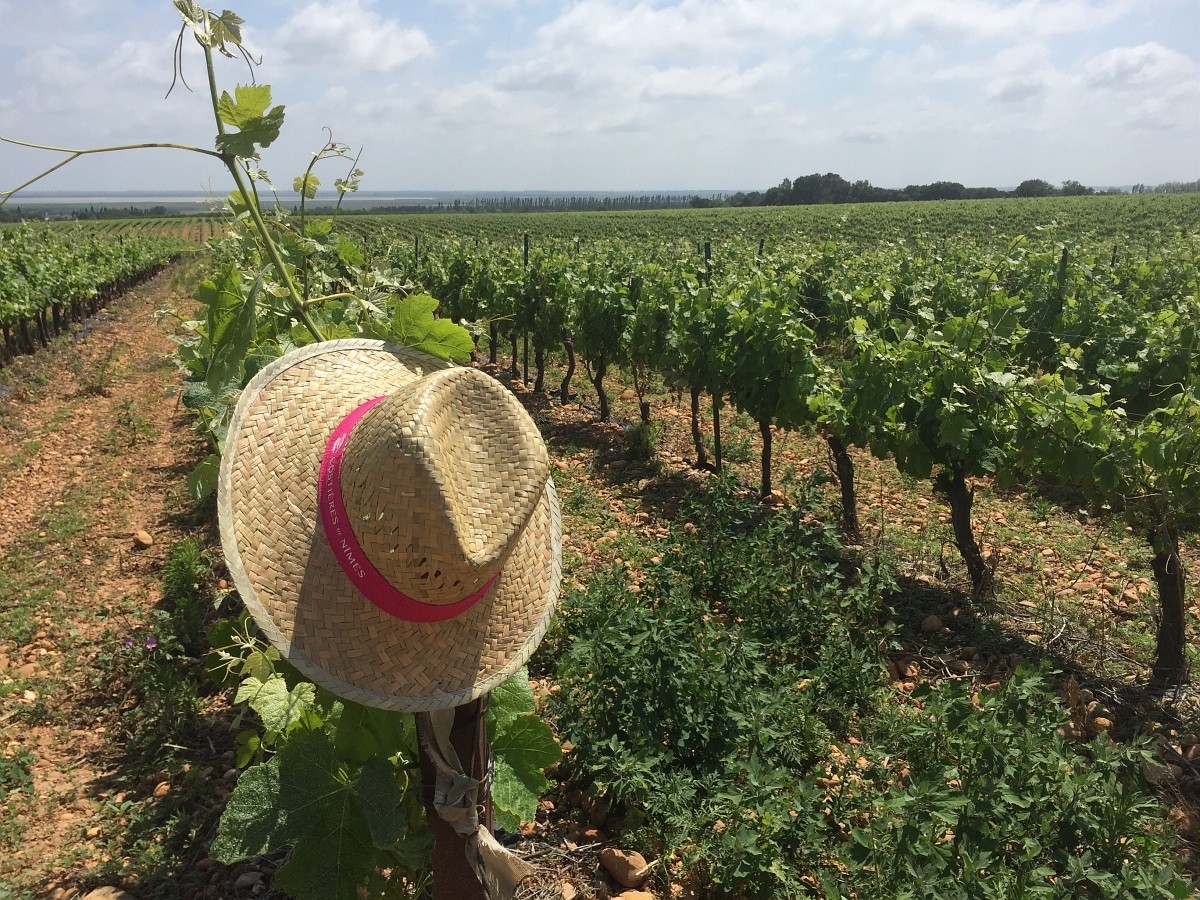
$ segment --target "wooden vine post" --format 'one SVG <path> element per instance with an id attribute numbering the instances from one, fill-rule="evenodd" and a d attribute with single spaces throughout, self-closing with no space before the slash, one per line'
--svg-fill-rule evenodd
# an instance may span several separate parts
<path id="1" fill-rule="evenodd" d="M 431 736 L 418 731 L 423 798 L 427 821 L 434 837 L 432 864 L 434 883 L 433 900 L 489 900 L 489 896 L 468 859 L 466 850 L 467 840 L 434 809 L 434 788 L 437 778 L 438 768 L 429 747 Z M 490 755 L 485 718 L 485 705 L 480 699 L 456 708 L 449 740 L 467 775 L 484 783 L 485 795 L 479 798 L 479 820 L 490 832 L 493 827 L 493 812 L 490 785 L 486 780 Z"/>

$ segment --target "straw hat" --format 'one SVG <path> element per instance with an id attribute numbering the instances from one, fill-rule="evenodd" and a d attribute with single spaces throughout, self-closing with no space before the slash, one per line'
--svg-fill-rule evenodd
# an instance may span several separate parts
<path id="1" fill-rule="evenodd" d="M 504 387 L 479 370 L 452 366 L 420 352 L 379 341 L 352 339 L 313 344 L 287 354 L 261 370 L 242 393 L 226 438 L 218 489 L 220 532 L 227 565 L 241 597 L 269 640 L 306 676 L 344 698 L 374 707 L 418 711 L 460 706 L 492 690 L 526 662 L 544 634 L 556 600 L 561 574 L 561 522 L 546 449 L 531 418 Z"/>

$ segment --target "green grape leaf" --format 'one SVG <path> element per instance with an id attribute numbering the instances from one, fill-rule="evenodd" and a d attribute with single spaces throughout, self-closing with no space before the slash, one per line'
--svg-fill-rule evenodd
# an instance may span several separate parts
<path id="1" fill-rule="evenodd" d="M 985 373 L 985 378 L 1002 388 L 1008 388 L 1017 382 L 1018 376 L 1014 373 L 1002 371 L 990 371 Z"/>
<path id="2" fill-rule="evenodd" d="M 244 305 L 244 295 L 242 287 L 240 271 L 234 263 L 223 265 L 212 277 L 201 282 L 194 294 L 195 298 L 204 308 L 206 313 L 205 334 L 211 346 L 215 346 L 220 342 L 226 330 L 237 318 Z"/>
<path id="3" fill-rule="evenodd" d="M 434 314 L 439 302 L 427 294 L 414 294 L 396 301 L 392 316 L 386 327 L 364 325 L 363 332 L 369 336 L 381 337 L 399 344 L 415 348 L 441 359 L 456 362 L 468 362 L 474 346 L 470 333 L 464 328 L 446 319 L 435 319 Z"/>
<path id="4" fill-rule="evenodd" d="M 254 759 L 261 749 L 261 738 L 255 731 L 243 731 L 238 734 L 236 740 L 238 746 L 235 763 L 240 768 L 244 768 Z"/>
<path id="5" fill-rule="evenodd" d="M 223 91 L 218 102 L 217 111 L 219 118 L 224 124 L 242 129 L 253 124 L 264 116 L 271 102 L 271 89 L 269 85 L 236 85 L 235 96 L 231 96 L 227 91 Z"/>
<path id="6" fill-rule="evenodd" d="M 184 406 L 190 409 L 200 410 L 206 407 L 210 407 L 219 402 L 217 398 L 205 383 L 201 381 L 189 381 L 184 384 L 181 394 L 181 399 Z"/>
<path id="7" fill-rule="evenodd" d="M 174 0 L 174 6 L 180 14 L 186 26 L 191 29 L 202 44 L 216 49 L 226 57 L 233 58 L 233 54 L 227 49 L 227 45 L 240 46 L 242 42 L 241 27 L 245 21 L 230 10 L 224 10 L 218 17 L 191 0 Z"/>
<path id="8" fill-rule="evenodd" d="M 374 756 L 387 757 L 398 753 L 406 760 L 415 759 L 417 754 L 414 720 L 410 714 L 370 708 L 347 701 L 334 731 L 334 742 L 338 757 L 354 764 L 362 764 Z"/>
<path id="9" fill-rule="evenodd" d="M 333 745 L 324 731 L 304 731 L 292 736 L 268 762 L 245 770 L 231 796 L 210 852 L 216 860 L 231 862 L 293 846 L 289 861 L 276 875 L 275 885 L 301 900 L 356 900 L 356 890 L 380 864 L 378 849 L 390 849 L 404 842 L 406 826 L 403 798 L 391 764 L 382 758 L 371 760 L 355 778 L 349 779 L 335 756 Z"/>
<path id="10" fill-rule="evenodd" d="M 367 837 L 365 824 L 359 817 L 345 816 L 335 820 L 320 830 L 309 834 L 297 842 L 287 863 L 278 870 L 273 880 L 274 886 L 299 900 L 358 900 L 359 895 L 357 889 L 360 881 L 370 877 L 372 864 L 363 865 L 363 860 L 373 860 L 374 854 Z"/>
<path id="11" fill-rule="evenodd" d="M 293 190 L 307 199 L 312 199 L 316 196 L 320 183 L 319 179 L 314 173 L 308 172 L 303 175 L 295 178 L 293 184 Z"/>
<path id="12" fill-rule="evenodd" d="M 522 823 L 531 821 L 535 818 L 540 797 L 548 791 L 552 785 L 542 772 L 515 768 L 503 759 L 497 758 L 495 762 L 492 798 L 494 819 L 497 826 L 515 834 Z"/>
<path id="13" fill-rule="evenodd" d="M 498 732 L 493 742 L 493 751 L 497 756 L 507 759 L 514 768 L 532 768 L 540 770 L 555 764 L 561 759 L 561 748 L 550 727 L 535 714 L 528 713 L 516 717 L 506 728 Z"/>
<path id="14" fill-rule="evenodd" d="M 384 752 L 384 747 L 375 731 L 368 725 L 367 708 L 353 702 L 346 702 L 333 730 L 333 739 L 336 753 L 339 758 L 353 764 L 360 764 Z"/>
<path id="15" fill-rule="evenodd" d="M 275 672 L 274 662 L 278 659 L 278 651 L 273 647 L 269 647 L 265 651 L 255 650 L 248 654 L 242 663 L 241 672 L 242 676 L 252 676 L 264 682 L 268 680 Z"/>
<path id="16" fill-rule="evenodd" d="M 280 753 L 265 763 L 250 767 L 242 773 L 220 819 L 218 833 L 209 850 L 211 858 L 227 864 L 265 854 L 293 842 L 313 825 L 311 820 L 306 821 L 305 815 L 280 804 Z"/>
<path id="17" fill-rule="evenodd" d="M 395 845 L 403 837 L 406 827 L 404 797 L 392 766 L 384 757 L 377 756 L 367 761 L 354 785 L 354 790 L 360 804 L 374 846 L 380 849 L 386 849 Z"/>
<path id="18" fill-rule="evenodd" d="M 488 721 L 489 739 L 494 741 L 497 734 L 507 730 L 518 716 L 534 712 L 535 706 L 534 695 L 528 677 L 526 668 L 522 667 L 510 678 L 504 682 L 491 693 L 488 708 Z"/>
<path id="19" fill-rule="evenodd" d="M 213 345 L 205 382 L 216 397 L 226 396 L 227 386 L 234 381 L 240 386 L 244 359 L 257 332 L 256 303 L 266 272 L 260 274 L 245 297 L 235 317 L 224 325 L 218 338 L 209 337 Z"/>
<path id="20" fill-rule="evenodd" d="M 204 10 L 192 0 L 174 0 L 173 4 L 181 16 L 186 25 L 198 33 L 203 29 L 202 21 L 204 18 Z"/>
<path id="21" fill-rule="evenodd" d="M 337 250 L 338 255 L 341 259 L 348 267 L 357 268 L 361 268 L 366 265 L 366 261 L 361 251 L 351 239 L 343 235 L 339 235 Z"/>
<path id="22" fill-rule="evenodd" d="M 303 681 L 289 691 L 283 675 L 274 674 L 264 681 L 252 676 L 246 679 L 239 688 L 235 698 L 238 703 L 246 702 L 261 718 L 266 729 L 277 732 L 284 732 L 301 718 L 306 710 L 310 708 L 315 700 L 316 685 Z"/>
<path id="23" fill-rule="evenodd" d="M 187 489 L 189 498 L 194 502 L 200 502 L 216 490 L 220 465 L 220 456 L 216 454 L 209 454 L 187 476 Z"/>
<path id="24" fill-rule="evenodd" d="M 434 314 L 439 302 L 429 294 L 413 294 L 407 297 L 398 299 L 395 304 L 390 324 L 391 331 L 396 341 L 410 347 L 423 339 L 435 320 Z"/>
<path id="25" fill-rule="evenodd" d="M 474 347 L 474 342 L 469 332 L 464 328 L 446 319 L 434 321 L 426 338 L 413 345 L 417 349 L 439 358 L 455 362 L 464 363 L 469 361 Z"/>
<path id="26" fill-rule="evenodd" d="M 311 237 L 322 237 L 331 234 L 334 224 L 332 219 L 323 218 L 311 219 L 306 222 L 304 229 L 305 235 Z"/>
<path id="27" fill-rule="evenodd" d="M 258 156 L 256 147 L 267 148 L 278 138 L 284 119 L 284 106 L 276 106 L 268 109 L 271 99 L 270 85 L 237 85 L 234 97 L 223 91 L 217 107 L 218 116 L 224 124 L 238 128 L 238 132 L 218 135 L 215 142 L 218 151 L 242 158 L 252 158 Z"/>
<path id="28" fill-rule="evenodd" d="M 212 38 L 218 49 L 225 55 L 232 58 L 232 54 L 226 48 L 226 43 L 239 47 L 242 43 L 241 27 L 245 20 L 226 8 L 219 17 L 209 14 L 209 27 Z"/>
<path id="29" fill-rule="evenodd" d="M 558 762 L 561 757 L 561 748 L 551 729 L 535 714 L 527 713 L 515 717 L 502 729 L 498 729 L 491 745 L 495 759 L 495 779 L 493 787 L 493 804 L 497 823 L 506 830 L 515 831 L 522 821 L 531 821 L 535 815 L 539 798 L 550 789 L 551 783 L 544 774 L 543 769 Z"/>

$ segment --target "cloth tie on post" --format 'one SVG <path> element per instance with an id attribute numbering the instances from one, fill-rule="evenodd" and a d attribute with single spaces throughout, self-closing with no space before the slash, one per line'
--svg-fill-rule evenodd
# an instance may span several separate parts
<path id="1" fill-rule="evenodd" d="M 456 710 L 452 708 L 419 713 L 416 717 L 419 740 L 437 768 L 433 805 L 438 815 L 464 837 L 467 860 L 492 900 L 511 900 L 521 882 L 535 873 L 534 867 L 502 846 L 479 820 L 480 800 L 490 792 L 492 769 L 490 755 L 487 773 L 483 781 L 470 777 L 449 740 Z M 486 727 L 481 718 L 478 727 Z"/>

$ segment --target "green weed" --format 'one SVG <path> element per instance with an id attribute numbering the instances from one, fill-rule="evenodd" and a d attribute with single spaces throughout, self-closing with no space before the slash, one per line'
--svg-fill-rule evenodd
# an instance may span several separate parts
<path id="1" fill-rule="evenodd" d="M 109 396 L 113 384 L 118 375 L 114 360 L 121 346 L 118 342 L 114 342 L 103 357 L 90 369 L 86 368 L 83 359 L 78 355 L 69 357 L 79 388 L 79 393 L 84 396 Z"/>
<path id="2" fill-rule="evenodd" d="M 135 402 L 127 397 L 119 405 L 115 415 L 115 425 L 105 433 L 105 442 L 113 452 L 133 447 L 148 440 L 153 440 L 156 435 L 148 420 L 138 412 Z"/>
<path id="3" fill-rule="evenodd" d="M 201 656 L 207 648 L 204 635 L 206 618 L 212 611 L 212 584 L 210 564 L 198 542 L 191 538 L 187 538 L 172 545 L 162 574 L 163 594 L 169 605 L 170 628 L 184 649 L 192 656 Z"/>
<path id="4" fill-rule="evenodd" d="M 626 447 L 626 453 L 629 460 L 636 463 L 648 463 L 654 458 L 658 442 L 658 429 L 654 423 L 639 422 L 639 423 L 625 430 L 624 435 Z"/>
<path id="5" fill-rule="evenodd" d="M 19 792 L 32 793 L 33 787 L 32 767 L 34 762 L 34 757 L 30 752 L 19 747 L 16 751 L 0 753 L 0 801 L 4 800 L 11 794 Z"/>
<path id="6" fill-rule="evenodd" d="M 719 897 L 869 897 L 876 898 L 1185 897 L 1192 889 L 1171 861 L 1171 836 L 1141 779 L 1142 750 L 1100 742 L 1076 746 L 1056 734 L 1070 718 L 1044 674 L 1023 671 L 999 689 L 976 693 L 969 682 L 949 682 L 903 701 L 883 689 L 883 653 L 892 640 L 882 596 L 895 590 L 886 567 L 844 557 L 834 530 L 812 514 L 821 503 L 815 483 L 798 484 L 796 509 L 767 512 L 724 479 L 680 513 L 676 527 L 633 594 L 625 568 L 611 568 L 565 599 L 553 646 L 561 691 L 551 706 L 563 737 L 575 746 L 567 761 L 571 773 L 611 804 L 638 845 L 670 860 L 661 878 L 690 879 Z"/>

